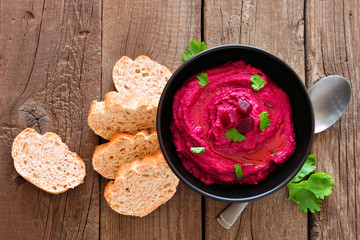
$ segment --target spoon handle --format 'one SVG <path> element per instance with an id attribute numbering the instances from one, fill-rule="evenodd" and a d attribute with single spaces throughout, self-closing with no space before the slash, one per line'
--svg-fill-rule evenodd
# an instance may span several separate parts
<path id="1" fill-rule="evenodd" d="M 241 214 L 243 210 L 244 210 L 248 203 L 249 202 L 245 202 L 243 203 L 234 203 L 229 205 L 217 218 L 218 223 L 223 227 L 226 229 L 230 229 Z"/>

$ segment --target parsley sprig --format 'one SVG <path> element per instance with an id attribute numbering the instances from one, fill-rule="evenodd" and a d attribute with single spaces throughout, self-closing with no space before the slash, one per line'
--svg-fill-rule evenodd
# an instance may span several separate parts
<path id="1" fill-rule="evenodd" d="M 236 165 L 234 165 L 236 177 L 237 177 L 237 180 L 241 180 L 242 179 L 244 175 L 243 174 L 242 167 L 238 164 Z"/>
<path id="2" fill-rule="evenodd" d="M 254 84 L 252 84 L 252 88 L 256 91 L 258 91 L 265 86 L 266 82 L 260 75 L 256 74 L 255 74 L 251 76 L 250 81 L 250 82 Z"/>
<path id="3" fill-rule="evenodd" d="M 233 140 L 235 142 L 241 142 L 245 140 L 246 140 L 246 136 L 245 136 L 238 131 L 235 127 L 231 127 L 225 134 L 226 138 L 230 140 Z"/>
<path id="4" fill-rule="evenodd" d="M 266 130 L 264 129 L 270 126 L 271 125 L 270 123 L 269 114 L 267 112 L 263 112 L 259 114 L 260 124 L 259 126 L 262 131 Z"/>
<path id="5" fill-rule="evenodd" d="M 300 205 L 300 210 L 306 213 L 310 210 L 310 212 L 314 213 L 314 211 L 320 211 L 321 207 L 321 202 L 324 197 L 330 195 L 332 192 L 332 186 L 335 182 L 330 175 L 323 173 L 312 173 L 316 168 L 314 165 L 316 161 L 314 155 L 310 154 L 305 163 L 301 169 L 298 173 L 287 185 L 289 192 L 289 199 Z M 309 178 L 306 180 L 300 181 L 306 176 L 308 175 L 311 174 Z"/>
<path id="6" fill-rule="evenodd" d="M 187 50 L 189 51 L 185 51 L 182 55 L 183 55 L 183 61 L 187 61 L 188 60 L 193 56 L 203 51 L 207 48 L 204 42 L 200 42 L 200 44 L 195 40 L 191 40 L 189 45 L 187 46 Z"/>
<path id="7" fill-rule="evenodd" d="M 191 147 L 190 150 L 194 153 L 196 153 L 201 154 L 205 152 L 205 147 Z"/>
<path id="8" fill-rule="evenodd" d="M 197 82 L 200 86 L 202 88 L 208 84 L 209 83 L 208 76 L 206 73 L 202 73 L 198 75 L 197 78 L 199 81 Z"/>

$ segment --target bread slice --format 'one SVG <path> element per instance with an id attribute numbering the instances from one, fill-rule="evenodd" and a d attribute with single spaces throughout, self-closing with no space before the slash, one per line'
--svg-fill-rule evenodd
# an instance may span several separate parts
<path id="1" fill-rule="evenodd" d="M 133 135 L 122 133 L 116 133 L 110 138 L 110 142 L 97 146 L 93 155 L 92 163 L 95 170 L 104 177 L 110 179 L 115 179 L 117 169 L 121 165 L 128 162 L 131 162 L 139 158 L 143 158 L 147 154 L 153 154 L 159 150 L 159 144 L 157 140 L 157 135 L 156 131 L 150 134 L 148 130 L 144 130 Z"/>
<path id="2" fill-rule="evenodd" d="M 109 182 L 105 189 L 104 195 L 110 207 L 115 211 L 121 214 L 128 215 L 138 216 L 142 217 L 148 214 L 167 201 L 174 195 L 179 181 L 167 164 L 161 152 L 159 151 L 152 155 L 147 155 L 141 160 L 136 160 L 130 163 L 126 163 L 118 168 L 115 181 Z"/>
<path id="3" fill-rule="evenodd" d="M 134 95 L 140 98 L 145 97 L 150 97 L 156 107 L 158 105 L 158 101 L 161 95 L 162 91 L 172 74 L 169 69 L 146 56 L 141 56 L 137 57 L 134 61 L 128 57 L 124 56 L 114 65 L 113 71 L 113 80 L 115 87 L 120 94 L 129 95 Z"/>
<path id="4" fill-rule="evenodd" d="M 134 134 L 141 130 L 148 129 L 151 131 L 155 130 L 156 120 L 156 113 L 158 104 L 162 91 L 171 75 L 170 70 L 146 56 L 140 56 L 134 61 L 124 55 L 116 64 L 113 69 L 113 81 L 118 92 L 110 92 L 106 94 L 103 102 L 93 101 L 89 112 L 88 123 L 95 133 L 108 140 L 111 136 L 117 132 L 121 132 Z"/>
<path id="5" fill-rule="evenodd" d="M 144 97 L 141 102 L 134 95 L 126 97 L 118 92 L 110 92 L 105 95 L 105 100 L 102 102 L 93 101 L 91 105 L 88 120 L 88 124 L 95 133 L 105 139 L 109 140 L 111 136 L 117 132 L 122 132 L 134 134 L 141 130 L 148 129 L 151 131 L 155 130 L 156 126 L 156 118 L 157 106 L 154 106 L 148 98 L 148 100 Z"/>
<path id="6" fill-rule="evenodd" d="M 171 75 L 170 70 L 146 56 L 140 56 L 134 61 L 124 55 L 116 64 L 113 69 L 113 81 L 118 92 L 110 92 L 106 94 L 103 102 L 93 101 L 89 112 L 88 123 L 95 133 L 108 140 L 111 136 L 117 132 L 122 132 L 134 134 L 141 130 L 148 129 L 151 131 L 155 130 L 156 120 L 156 113 L 158 104 L 162 91 Z"/>
<path id="7" fill-rule="evenodd" d="M 60 137 L 54 133 L 49 132 L 44 135 L 40 135 L 33 129 L 27 128 L 18 135 L 13 142 L 12 151 L 12 156 L 14 160 L 14 165 L 17 172 L 24 178 L 33 184 L 46 192 L 58 194 L 75 187 L 82 183 L 86 174 L 85 169 L 85 164 L 77 154 L 69 151 L 68 147 L 62 142 Z"/>

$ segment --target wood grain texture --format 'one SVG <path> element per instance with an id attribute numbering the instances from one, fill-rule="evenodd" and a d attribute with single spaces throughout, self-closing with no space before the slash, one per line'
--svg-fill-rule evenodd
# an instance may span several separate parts
<path id="1" fill-rule="evenodd" d="M 204 12 L 204 36 L 206 44 L 210 47 L 221 44 L 238 43 L 256 46 L 274 53 L 291 65 L 301 78 L 305 79 L 304 52 L 304 21 L 303 17 L 304 7 L 304 2 L 299 0 L 289 1 L 253 1 L 249 0 L 239 1 L 210 1 L 206 0 Z M 301 213 L 297 205 L 287 200 L 288 194 L 285 188 L 276 193 L 264 199 L 250 203 L 244 211 L 240 218 L 230 230 L 223 229 L 217 222 L 215 217 L 228 205 L 207 199 L 205 207 L 205 239 L 307 239 L 307 214 Z"/>
<path id="2" fill-rule="evenodd" d="M 360 239 L 360 190 L 358 186 L 360 178 L 360 143 L 358 138 L 360 103 L 360 59 L 359 55 L 360 51 L 360 1 L 342 1 L 334 0 L 332 1 L 306 1 L 306 63 L 307 71 L 306 75 L 310 86 L 324 76 L 335 74 L 344 76 L 351 81 L 352 94 L 349 106 L 342 118 L 332 127 L 326 131 L 316 135 L 313 147 L 313 151 L 317 159 L 317 172 L 325 172 L 331 175 L 335 181 L 334 192 L 323 201 L 321 212 L 311 215 L 310 239 Z"/>
<path id="3" fill-rule="evenodd" d="M 201 29 L 201 0 L 191 1 L 187 0 L 177 1 L 148 1 L 142 0 L 128 1 L 119 1 L 111 0 L 103 2 L 103 21 L 102 93 L 103 97 L 108 91 L 115 90 L 112 81 L 112 69 L 118 59 L 125 55 L 134 59 L 140 55 L 147 55 L 151 58 L 168 67 L 173 71 L 182 63 L 182 53 L 190 39 L 200 39 Z M 147 216 L 142 218 L 120 215 L 110 209 L 105 199 L 101 196 L 101 239 L 200 239 L 202 235 L 201 214 L 201 197 L 180 183 L 177 192 L 171 200 Z M 101 194 L 108 181 L 102 178 L 101 185 Z"/>
<path id="4" fill-rule="evenodd" d="M 99 239 L 99 192 L 99 180 L 91 167 L 91 157 L 95 146 L 99 141 L 87 125 L 87 115 L 92 99 L 100 97 L 101 57 L 101 7 L 99 1 L 88 2 L 84 1 L 1 1 L 1 58 L 0 73 L 1 77 L 0 100 L 0 138 L 1 144 L 0 155 L 1 159 L 0 166 L 0 233 L 2 239 Z M 11 154 L 11 144 L 16 135 L 26 127 L 31 127 L 43 134 L 49 130 L 58 134 L 71 150 L 77 152 L 86 163 L 87 173 L 84 184 L 57 196 L 43 192 L 20 177 L 14 169 Z"/>
<path id="5" fill-rule="evenodd" d="M 358 185 L 360 178 L 359 142 L 360 82 L 360 4 L 359 0 L 338 0 L 316 1 L 303 0 L 261 1 L 246 0 L 238 1 L 201 0 L 161 1 L 132 0 L 54 1 L 0 1 L 0 144 L 0 239 L 249 239 L 360 239 L 360 191 Z M 291 65 L 301 78 L 305 79 L 308 87 L 325 75 L 338 74 L 347 77 L 351 81 L 352 95 L 350 105 L 342 119 L 330 129 L 315 136 L 313 151 L 318 160 L 317 171 L 331 174 L 335 180 L 334 193 L 323 201 L 321 212 L 310 215 L 308 224 L 307 215 L 300 212 L 297 205 L 287 200 L 288 192 L 284 189 L 266 198 L 250 204 L 231 230 L 221 229 L 215 218 L 228 204 L 204 199 L 205 212 L 202 213 L 201 197 L 180 183 L 177 194 L 167 203 L 146 217 L 140 218 L 119 215 L 110 209 L 102 195 L 107 181 L 95 173 L 91 165 L 92 152 L 100 139 L 87 126 L 87 116 L 91 101 L 102 98 L 107 91 L 114 90 L 111 73 L 113 65 L 123 54 L 133 58 L 144 53 L 174 71 L 182 62 L 181 55 L 190 39 L 201 40 L 201 31 L 208 46 L 232 43 L 248 44 L 269 50 L 282 58 Z M 16 135 L 26 127 L 33 127 L 40 133 L 55 131 L 69 147 L 80 155 L 86 164 L 87 174 L 83 184 L 58 196 L 41 191 L 20 177 L 14 169 L 11 154 L 11 144 Z M 201 29 L 202 11 L 204 23 Z"/>

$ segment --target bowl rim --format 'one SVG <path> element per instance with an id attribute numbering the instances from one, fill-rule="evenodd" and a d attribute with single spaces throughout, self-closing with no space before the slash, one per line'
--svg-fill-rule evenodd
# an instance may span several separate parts
<path id="1" fill-rule="evenodd" d="M 218 201 L 232 203 L 251 202 L 265 197 L 279 190 L 292 180 L 295 175 L 299 172 L 311 150 L 314 136 L 315 122 L 313 109 L 310 97 L 307 89 L 296 72 L 284 61 L 273 53 L 257 47 L 248 45 L 238 44 L 227 44 L 213 47 L 205 50 L 192 57 L 177 68 L 168 81 L 162 92 L 159 102 L 158 107 L 156 121 L 156 126 L 159 144 L 162 152 L 167 163 L 176 176 L 192 190 L 205 197 Z M 305 156 L 300 163 L 288 177 L 278 185 L 271 189 L 255 196 L 235 198 L 224 197 L 212 194 L 201 189 L 195 186 L 186 179 L 177 169 L 174 165 L 165 149 L 164 143 L 162 139 L 161 120 L 161 115 L 163 111 L 165 100 L 164 96 L 170 87 L 171 83 L 178 74 L 180 72 L 187 66 L 202 56 L 217 51 L 229 48 L 240 48 L 259 52 L 272 58 L 289 70 L 296 77 L 295 79 L 300 83 L 301 89 L 304 93 L 310 110 L 311 126 L 311 136 L 306 151 Z"/>

